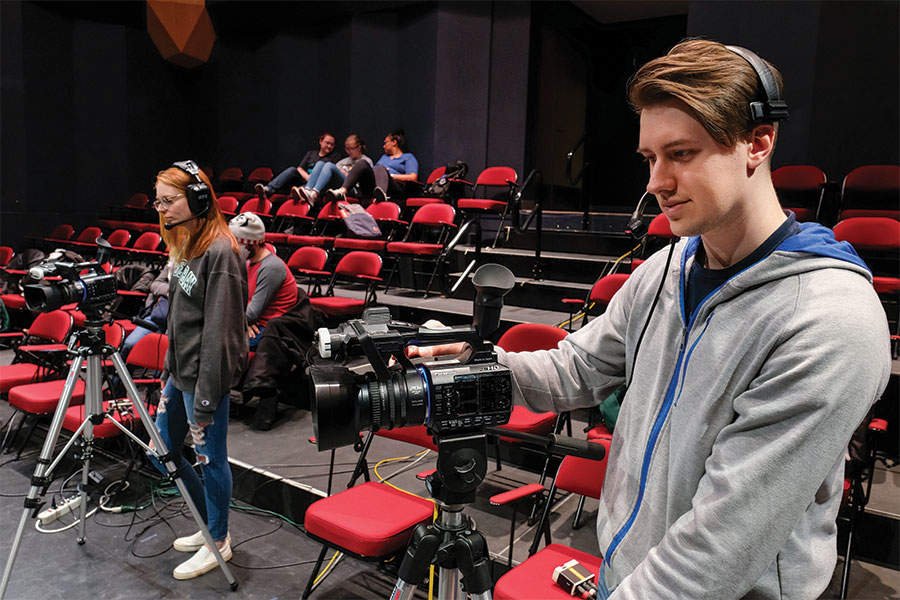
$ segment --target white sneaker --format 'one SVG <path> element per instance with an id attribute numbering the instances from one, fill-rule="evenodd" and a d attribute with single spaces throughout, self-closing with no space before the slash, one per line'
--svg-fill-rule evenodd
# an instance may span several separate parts
<path id="1" fill-rule="evenodd" d="M 204 574 L 217 567 L 218 563 L 211 549 L 204 544 L 190 559 L 177 566 L 173 571 L 173 575 L 176 580 L 185 580 L 194 578 Z M 229 561 L 232 557 L 232 551 L 230 545 L 230 535 L 226 540 L 225 545 L 220 549 L 220 553 L 225 561 Z"/>
<path id="2" fill-rule="evenodd" d="M 205 540 L 201 531 L 199 531 L 192 535 L 178 538 L 174 541 L 173 546 L 174 550 L 181 552 L 195 552 L 205 545 Z"/>

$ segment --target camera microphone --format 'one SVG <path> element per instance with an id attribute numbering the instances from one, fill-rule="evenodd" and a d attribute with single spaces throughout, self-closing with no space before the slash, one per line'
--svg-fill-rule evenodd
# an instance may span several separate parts
<path id="1" fill-rule="evenodd" d="M 28 272 L 28 276 L 36 280 L 40 280 L 52 275 L 56 272 L 55 264 L 51 263 L 49 264 L 38 265 L 30 268 Z"/>
<path id="2" fill-rule="evenodd" d="M 134 317 L 129 320 L 136 325 L 148 330 L 151 332 L 159 332 L 159 328 L 154 322 L 144 319 L 138 317 Z"/>

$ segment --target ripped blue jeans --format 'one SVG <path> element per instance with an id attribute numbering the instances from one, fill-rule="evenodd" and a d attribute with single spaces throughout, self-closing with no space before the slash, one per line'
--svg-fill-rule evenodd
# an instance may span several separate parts
<path id="1" fill-rule="evenodd" d="M 229 509 L 232 490 L 232 475 L 227 456 L 227 436 L 230 394 L 225 394 L 213 415 L 213 423 L 203 428 L 196 427 L 194 417 L 194 394 L 178 390 L 170 377 L 162 393 L 156 417 L 156 425 L 163 441 L 171 453 L 178 472 L 199 512 L 209 529 L 214 541 L 223 541 L 227 538 Z M 190 430 L 194 447 L 203 477 L 202 481 L 183 454 L 183 444 Z M 150 460 L 163 474 L 167 474 L 166 468 L 152 455 Z"/>

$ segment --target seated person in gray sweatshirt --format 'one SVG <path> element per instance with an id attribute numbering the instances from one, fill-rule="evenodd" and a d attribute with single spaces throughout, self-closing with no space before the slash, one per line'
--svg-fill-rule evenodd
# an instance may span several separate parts
<path id="1" fill-rule="evenodd" d="M 359 160 L 368 164 L 369 168 L 373 168 L 373 161 L 365 154 L 366 148 L 365 142 L 357 134 L 351 134 L 345 139 L 344 149 L 348 156 L 335 163 L 325 160 L 318 161 L 313 168 L 305 184 L 301 187 L 293 187 L 290 196 L 296 201 L 302 200 L 313 206 L 318 206 L 325 190 L 341 187 L 351 169 Z"/>
<path id="2" fill-rule="evenodd" d="M 622 386 L 627 386 L 613 436 L 598 514 L 598 547 L 586 549 L 603 557 L 597 599 L 814 599 L 828 586 L 836 563 L 836 517 L 841 499 L 845 452 L 851 434 L 883 391 L 890 373 L 889 336 L 885 314 L 872 286 L 872 274 L 848 244 L 836 242 L 831 231 L 815 223 L 799 223 L 781 208 L 770 175 L 772 154 L 786 108 L 780 98 L 781 74 L 749 52 L 707 40 L 688 40 L 640 68 L 629 84 L 629 98 L 640 119 L 638 150 L 649 166 L 648 192 L 654 196 L 680 241 L 652 256 L 630 276 L 602 316 L 564 339 L 556 350 L 525 353 L 498 352 L 499 361 L 512 369 L 514 400 L 536 411 L 561 411 L 597 405 Z M 449 348 L 420 348 L 410 354 L 448 353 Z"/>

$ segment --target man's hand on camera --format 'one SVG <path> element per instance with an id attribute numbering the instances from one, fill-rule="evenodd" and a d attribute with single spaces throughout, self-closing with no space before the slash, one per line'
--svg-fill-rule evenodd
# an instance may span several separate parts
<path id="1" fill-rule="evenodd" d="M 465 351 L 468 346 L 464 341 L 460 343 L 446 344 L 419 347 L 417 346 L 408 346 L 404 348 L 405 355 L 410 358 L 421 357 L 429 357 L 451 355 L 458 355 Z M 431 319 L 422 324 L 422 327 L 430 329 L 442 329 L 447 327 L 437 320 Z M 396 358 L 391 356 L 387 365 L 392 367 L 396 362 Z"/>
<path id="2" fill-rule="evenodd" d="M 411 358 L 418 357 L 431 357 L 451 355 L 458 355 L 464 352 L 468 347 L 468 343 L 463 342 L 458 343 L 444 344 L 428 346 L 407 346 L 405 349 L 406 355 Z"/>

